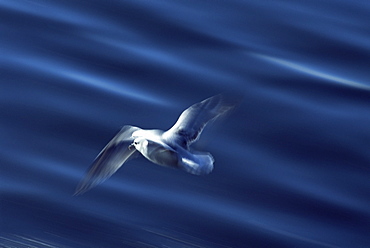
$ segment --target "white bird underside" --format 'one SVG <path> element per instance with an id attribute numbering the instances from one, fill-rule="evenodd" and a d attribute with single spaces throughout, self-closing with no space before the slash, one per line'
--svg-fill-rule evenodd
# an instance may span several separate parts
<path id="1" fill-rule="evenodd" d="M 211 154 L 207 153 L 193 153 L 189 151 L 189 146 L 198 139 L 205 126 L 210 122 L 234 108 L 238 103 L 240 99 L 234 100 L 227 99 L 224 95 L 216 95 L 194 105 L 183 111 L 173 127 L 166 131 L 158 130 L 146 130 L 136 127 L 127 125 L 123 127 L 103 149 L 95 159 L 85 176 L 76 189 L 75 195 L 82 194 L 109 178 L 129 159 L 140 153 L 147 159 L 156 164 L 168 167 L 178 168 L 195 175 L 200 175 L 209 174 L 213 169 L 214 160 Z"/>

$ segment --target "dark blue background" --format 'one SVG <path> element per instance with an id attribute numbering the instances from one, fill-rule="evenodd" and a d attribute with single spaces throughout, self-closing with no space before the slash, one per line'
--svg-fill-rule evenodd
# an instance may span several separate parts
<path id="1" fill-rule="evenodd" d="M 243 1 L 239 0 L 209 1 L 86 1 L 0 0 L 0 232 L 1 247 L 338 247 L 370 247 L 370 76 L 370 3 L 366 1 L 317 0 L 311 1 Z M 97 154 L 123 125 L 129 124 L 147 128 L 167 129 L 174 123 L 183 109 L 219 92 L 237 92 L 245 97 L 239 108 L 226 118 L 208 127 L 195 147 L 213 153 L 216 167 L 211 175 L 198 177 L 179 171 L 156 166 L 142 158 L 128 162 L 108 181 L 82 196 L 72 197 L 74 189 Z"/>

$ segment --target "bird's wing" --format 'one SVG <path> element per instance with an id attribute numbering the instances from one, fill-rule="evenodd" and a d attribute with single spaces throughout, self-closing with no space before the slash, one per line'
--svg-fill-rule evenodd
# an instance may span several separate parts
<path id="1" fill-rule="evenodd" d="M 133 142 L 133 138 L 131 136 L 134 131 L 140 130 L 141 129 L 136 127 L 130 126 L 124 126 L 113 138 L 104 148 L 98 155 L 90 167 L 83 180 L 79 184 L 75 192 L 75 195 L 83 194 L 84 193 L 107 179 L 119 169 L 137 150 L 133 147 L 128 146 Z"/>
<path id="2" fill-rule="evenodd" d="M 220 116 L 224 114 L 235 107 L 240 101 L 239 97 L 234 98 L 228 97 L 222 94 L 214 96 L 193 105 L 184 111 L 182 113 L 175 124 L 167 131 L 163 135 L 164 140 L 173 140 L 184 147 L 188 146 L 199 138 L 199 136 L 208 122 L 215 119 Z"/>

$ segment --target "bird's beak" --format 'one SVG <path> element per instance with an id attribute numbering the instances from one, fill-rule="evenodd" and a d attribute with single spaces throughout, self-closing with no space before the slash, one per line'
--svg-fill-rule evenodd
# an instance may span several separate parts
<path id="1" fill-rule="evenodd" d="M 134 147 L 134 143 L 132 143 L 132 144 L 128 146 L 129 151 L 130 150 Z"/>

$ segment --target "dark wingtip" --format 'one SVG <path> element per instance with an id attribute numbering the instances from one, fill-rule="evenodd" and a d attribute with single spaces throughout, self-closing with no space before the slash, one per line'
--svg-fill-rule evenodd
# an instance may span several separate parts
<path id="1" fill-rule="evenodd" d="M 207 107 L 211 108 L 215 108 L 220 113 L 214 118 L 218 118 L 232 111 L 240 105 L 243 100 L 244 97 L 242 95 L 238 94 L 225 93 L 221 93 L 219 94 L 211 97 L 203 101 L 203 102 L 207 102 Z"/>
<path id="2" fill-rule="evenodd" d="M 85 186 L 87 185 L 80 185 L 82 184 L 78 185 L 73 195 L 74 196 L 79 196 L 87 192 L 89 189 L 89 188 Z"/>
<path id="3" fill-rule="evenodd" d="M 79 196 L 83 194 L 83 192 L 77 191 L 75 191 L 72 196 L 74 197 Z"/>
<path id="4" fill-rule="evenodd" d="M 222 93 L 218 95 L 220 98 L 223 105 L 228 106 L 231 108 L 232 108 L 236 107 L 240 105 L 244 98 L 244 96 L 240 94 L 234 93 Z"/>
<path id="5" fill-rule="evenodd" d="M 217 119 L 223 119 L 228 116 L 237 109 L 237 108 L 242 102 L 244 98 L 244 96 L 240 94 L 226 93 L 221 93 L 219 94 L 209 98 L 210 99 L 212 103 L 209 104 L 213 104 L 217 105 L 217 109 L 219 113 L 211 120 L 211 122 L 215 121 Z"/>

